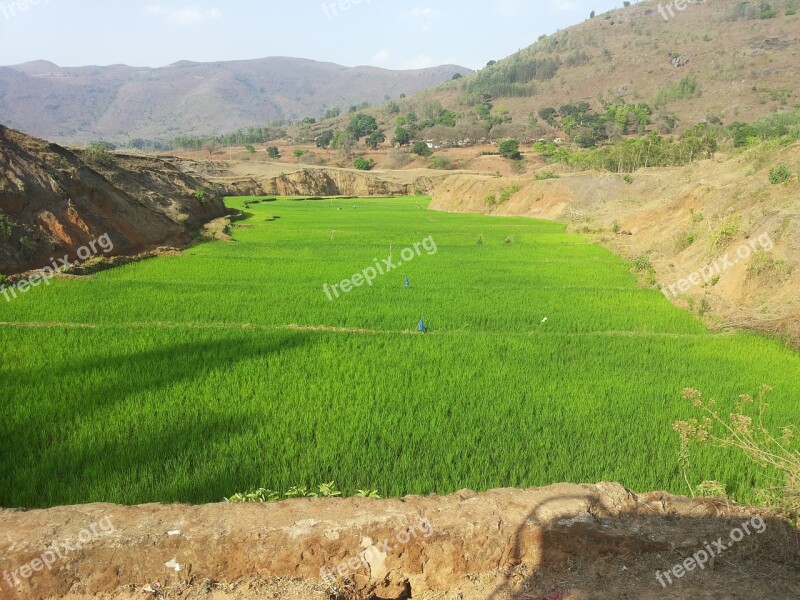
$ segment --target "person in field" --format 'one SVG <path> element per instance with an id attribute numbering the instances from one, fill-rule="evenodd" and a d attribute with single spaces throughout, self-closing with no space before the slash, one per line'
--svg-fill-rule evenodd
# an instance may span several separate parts
<path id="1" fill-rule="evenodd" d="M 427 332 L 427 328 L 425 323 L 424 318 L 420 320 L 420 321 L 417 329 L 419 333 L 423 333 L 423 334 Z"/>

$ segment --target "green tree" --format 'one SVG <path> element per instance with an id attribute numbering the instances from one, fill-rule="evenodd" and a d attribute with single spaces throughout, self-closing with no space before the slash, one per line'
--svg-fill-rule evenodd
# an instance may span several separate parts
<path id="1" fill-rule="evenodd" d="M 327 148 L 331 143 L 334 138 L 335 133 L 331 130 L 326 130 L 317 137 L 316 142 L 316 147 L 323 149 Z"/>
<path id="2" fill-rule="evenodd" d="M 506 158 L 513 160 L 518 160 L 522 158 L 522 156 L 519 150 L 519 141 L 515 139 L 505 139 L 499 145 L 499 153 Z"/>
<path id="3" fill-rule="evenodd" d="M 267 148 L 267 153 L 269 157 L 275 159 L 280 158 L 280 152 L 277 146 L 271 146 Z"/>
<path id="4" fill-rule="evenodd" d="M 375 130 L 366 138 L 365 142 L 368 147 L 374 150 L 377 150 L 381 144 L 385 142 L 386 137 L 383 131 L 379 130 Z"/>
<path id="5" fill-rule="evenodd" d="M 411 152 L 420 156 L 426 157 L 431 156 L 433 152 L 426 142 L 420 140 L 414 143 L 411 149 Z"/>
<path id="6" fill-rule="evenodd" d="M 363 113 L 359 113 L 352 116 L 350 123 L 347 128 L 347 131 L 351 133 L 357 141 L 358 140 L 371 134 L 379 128 L 375 117 Z"/>
<path id="7" fill-rule="evenodd" d="M 396 127 L 395 136 L 393 139 L 393 143 L 403 146 L 410 144 L 411 140 L 411 133 L 404 127 Z"/>

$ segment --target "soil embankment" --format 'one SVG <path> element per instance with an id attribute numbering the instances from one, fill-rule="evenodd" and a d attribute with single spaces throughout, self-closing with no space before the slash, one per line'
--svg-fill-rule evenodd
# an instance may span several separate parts
<path id="1" fill-rule="evenodd" d="M 617 484 L 561 485 L 525 490 L 503 489 L 479 494 L 466 490 L 450 496 L 409 497 L 402 499 L 299 499 L 270 504 L 221 504 L 200 506 L 150 505 L 131 507 L 98 504 L 29 511 L 0 510 L 0 572 L 8 573 L 15 587 L 0 579 L 0 598 L 130 598 L 145 597 L 184 598 L 331 598 L 331 585 L 341 592 L 340 598 L 388 599 L 418 598 L 505 599 L 597 599 L 797 597 L 800 593 L 798 533 L 789 526 L 749 509 L 714 500 L 690 500 L 665 494 L 637 495 Z M 668 572 L 708 546 L 714 539 L 731 546 L 698 569 L 660 584 L 655 571 Z M 341 575 L 324 583 L 320 575 L 333 570 Z M 35 562 L 45 556 L 50 568 Z M 57 547 L 62 556 L 45 553 Z"/>
<path id="2" fill-rule="evenodd" d="M 0 126 L 0 274 L 9 275 L 43 267 L 53 262 L 52 257 L 68 256 L 70 262 L 76 261 L 76 251 L 106 234 L 113 244 L 113 250 L 106 256 L 131 256 L 150 251 L 160 246 L 182 246 L 191 242 L 194 234 L 204 223 L 225 214 L 222 189 L 213 187 L 204 179 L 188 175 L 161 159 L 113 154 L 92 157 L 89 152 L 68 149 Z"/>

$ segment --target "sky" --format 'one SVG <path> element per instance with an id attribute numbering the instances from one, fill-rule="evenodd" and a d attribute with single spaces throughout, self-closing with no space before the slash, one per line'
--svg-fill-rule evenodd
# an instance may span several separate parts
<path id="1" fill-rule="evenodd" d="M 126 64 L 141 67 L 160 67 L 182 60 L 210 62 L 284 56 L 305 58 L 348 66 L 369 65 L 392 69 L 409 69 L 454 63 L 473 69 L 482 68 L 489 60 L 498 60 L 534 43 L 541 34 L 548 34 L 585 20 L 593 9 L 599 14 L 622 4 L 622 0 L 492 0 L 485 2 L 450 0 L 393 1 L 389 0 L 144 0 L 137 2 L 122 0 L 0 0 L 0 65 L 13 65 L 34 60 L 47 60 L 62 66 Z"/>

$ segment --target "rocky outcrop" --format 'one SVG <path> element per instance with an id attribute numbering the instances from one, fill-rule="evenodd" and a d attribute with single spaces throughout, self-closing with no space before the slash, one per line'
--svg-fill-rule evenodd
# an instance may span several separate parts
<path id="1" fill-rule="evenodd" d="M 51 257 L 68 255 L 73 262 L 77 249 L 106 234 L 113 244 L 112 255 L 133 255 L 162 246 L 181 246 L 191 242 L 193 234 L 206 222 L 225 214 L 221 191 L 209 185 L 207 181 L 187 175 L 168 162 L 158 159 L 111 154 L 100 161 L 92 161 L 86 151 L 70 150 L 0 126 L 0 268 L 0 274 L 7 275 L 51 265 Z"/>
<path id="2" fill-rule="evenodd" d="M 231 591 L 230 597 L 322 598 L 327 597 L 386 599 L 438 597 L 461 598 L 541 598 L 558 582 L 558 598 L 667 597 L 640 593 L 662 591 L 655 570 L 667 571 L 709 545 L 709 540 L 732 540 L 731 532 L 749 522 L 749 533 L 725 552 L 725 562 L 710 559 L 694 577 L 693 591 L 708 586 L 723 596 L 743 583 L 736 569 L 743 563 L 763 595 L 789 598 L 800 568 L 797 531 L 777 519 L 764 518 L 753 510 L 716 500 L 690 500 L 665 494 L 637 495 L 617 484 L 561 485 L 525 490 L 502 489 L 479 494 L 466 490 L 450 496 L 407 497 L 402 499 L 298 499 L 269 504 L 165 505 L 122 506 L 98 504 L 28 511 L 0 510 L 0 571 L 10 579 L 0 580 L 0 598 L 103 597 L 144 597 L 142 590 L 177 598 L 215 590 Z M 231 590 L 253 587 L 256 578 L 273 590 L 293 580 L 292 593 L 240 595 Z"/>

